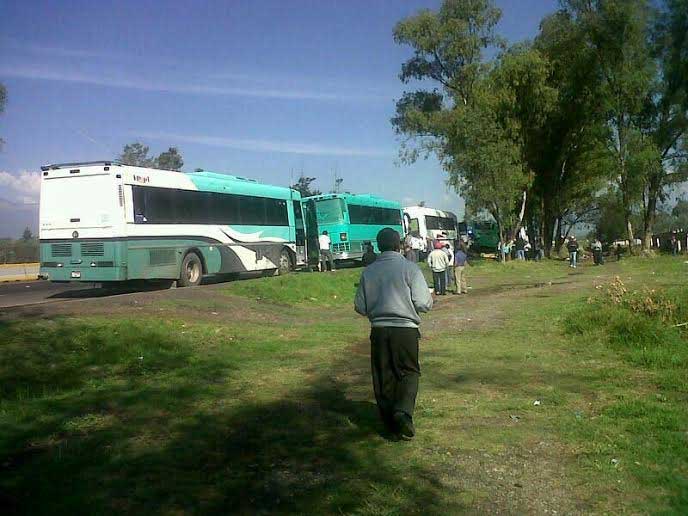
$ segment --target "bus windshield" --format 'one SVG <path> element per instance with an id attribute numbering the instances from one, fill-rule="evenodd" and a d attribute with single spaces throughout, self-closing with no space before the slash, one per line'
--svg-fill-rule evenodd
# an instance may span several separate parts
<path id="1" fill-rule="evenodd" d="M 317 220 L 319 225 L 326 224 L 340 224 L 344 222 L 344 203 L 342 199 L 335 198 L 331 199 L 321 200 L 316 202 Z"/>
<path id="2" fill-rule="evenodd" d="M 455 220 L 451 218 L 434 216 L 426 216 L 426 226 L 428 230 L 447 230 L 452 231 L 456 229 Z"/>

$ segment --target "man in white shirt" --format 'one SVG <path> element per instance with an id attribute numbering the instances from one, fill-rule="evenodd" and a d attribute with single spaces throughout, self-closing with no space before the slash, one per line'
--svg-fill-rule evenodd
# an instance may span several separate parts
<path id="1" fill-rule="evenodd" d="M 320 271 L 323 272 L 326 270 L 330 271 L 334 270 L 334 265 L 333 256 L 331 250 L 331 240 L 328 234 L 328 230 L 324 230 L 318 239 L 319 243 L 320 253 Z"/>
<path id="2" fill-rule="evenodd" d="M 440 295 L 446 295 L 446 272 L 447 268 L 450 263 L 449 257 L 443 248 L 441 243 L 438 242 L 435 249 L 429 254 L 427 261 L 428 264 L 433 273 L 433 279 L 435 294 Z"/>

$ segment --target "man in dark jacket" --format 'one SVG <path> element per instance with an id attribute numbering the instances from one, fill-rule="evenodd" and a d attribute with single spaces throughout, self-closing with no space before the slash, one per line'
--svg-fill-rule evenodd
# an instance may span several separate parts
<path id="1" fill-rule="evenodd" d="M 569 255 L 570 263 L 570 267 L 575 268 L 577 267 L 577 255 L 579 247 L 578 243 L 575 236 L 571 236 L 568 241 L 567 248 Z"/>
<path id="2" fill-rule="evenodd" d="M 404 258 L 400 253 L 400 236 L 393 228 L 385 228 L 377 234 L 378 247 L 381 252 L 376 261 L 363 270 L 355 299 L 354 308 L 359 314 L 367 316 L 371 323 L 371 361 L 374 392 L 381 417 L 388 430 L 410 440 L 415 434 L 413 417 L 420 373 L 418 350 L 420 313 L 429 311 L 433 303 L 428 286 L 418 266 Z"/>
<path id="3" fill-rule="evenodd" d="M 362 262 L 365 267 L 375 262 L 377 256 L 371 243 L 366 244 L 366 248 L 365 252 L 362 257 Z"/>

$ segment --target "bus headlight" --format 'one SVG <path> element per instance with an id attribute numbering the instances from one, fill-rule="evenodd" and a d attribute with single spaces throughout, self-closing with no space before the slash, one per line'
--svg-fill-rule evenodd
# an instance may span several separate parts
<path id="1" fill-rule="evenodd" d="M 344 242 L 347 241 L 348 236 L 347 233 L 343 232 L 341 233 L 340 234 L 340 241 Z"/>

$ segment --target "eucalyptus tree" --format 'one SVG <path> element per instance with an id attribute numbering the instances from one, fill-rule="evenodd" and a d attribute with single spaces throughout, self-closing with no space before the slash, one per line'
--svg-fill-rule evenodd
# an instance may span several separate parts
<path id="1" fill-rule="evenodd" d="M 667 0 L 661 4 L 652 35 L 652 51 L 660 72 L 655 91 L 645 101 L 643 133 L 651 140 L 654 150 L 652 155 L 646 155 L 645 160 L 653 160 L 647 164 L 647 180 L 643 190 L 643 247 L 649 249 L 659 204 L 666 199 L 667 188 L 688 179 L 688 3 L 683 0 Z"/>
<path id="2" fill-rule="evenodd" d="M 398 134 L 405 138 L 401 153 L 403 160 L 411 162 L 423 155 L 436 154 L 449 176 L 449 183 L 465 196 L 469 209 L 475 211 L 486 210 L 496 219 L 502 239 L 512 236 L 521 224 L 524 204 L 533 174 L 528 166 L 525 152 L 530 135 L 530 125 L 542 123 L 542 114 L 555 93 L 543 83 L 548 72 L 546 63 L 537 52 L 526 46 L 518 46 L 506 52 L 504 41 L 493 31 L 502 14 L 491 0 L 445 0 L 437 12 L 425 10 L 399 23 L 394 30 L 395 42 L 413 47 L 414 55 L 402 65 L 400 77 L 403 82 L 420 81 L 420 88 L 405 93 L 397 103 L 397 112 L 392 121 Z M 483 53 L 487 48 L 505 51 L 491 63 L 484 62 Z"/>

